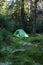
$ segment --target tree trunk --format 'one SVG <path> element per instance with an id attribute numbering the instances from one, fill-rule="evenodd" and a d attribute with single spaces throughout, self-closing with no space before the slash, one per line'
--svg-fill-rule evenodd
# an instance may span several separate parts
<path id="1" fill-rule="evenodd" d="M 34 5 L 34 16 L 33 27 L 33 34 L 37 33 L 36 32 L 36 28 L 37 20 L 37 2 L 40 0 L 35 0 Z"/>
<path id="2" fill-rule="evenodd" d="M 21 11 L 21 18 L 22 28 L 25 29 L 26 29 L 26 25 L 25 18 L 24 7 L 24 0 L 22 0 L 22 4 Z"/>
<path id="3" fill-rule="evenodd" d="M 36 32 L 36 28 L 37 16 L 37 11 L 36 13 L 37 9 L 37 2 L 35 0 L 34 5 L 34 16 L 33 27 L 33 34 L 37 33 Z"/>

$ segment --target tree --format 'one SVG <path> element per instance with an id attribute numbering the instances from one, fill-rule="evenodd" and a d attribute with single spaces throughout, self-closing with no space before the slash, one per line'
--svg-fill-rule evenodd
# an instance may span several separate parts
<path id="1" fill-rule="evenodd" d="M 22 28 L 25 29 L 26 29 L 26 25 L 25 18 L 24 7 L 24 0 L 22 0 L 21 12 L 21 16 Z"/>
<path id="2" fill-rule="evenodd" d="M 33 27 L 33 32 L 35 35 L 36 31 L 36 27 L 37 15 L 37 4 L 38 0 L 35 0 L 34 3 L 34 8 L 33 13 L 34 11 L 34 16 Z"/>

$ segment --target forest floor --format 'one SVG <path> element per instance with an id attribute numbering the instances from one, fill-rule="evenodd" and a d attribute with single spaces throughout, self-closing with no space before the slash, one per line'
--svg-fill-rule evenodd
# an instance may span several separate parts
<path id="1" fill-rule="evenodd" d="M 35 36 L 31 35 L 27 38 L 23 38 L 11 37 L 11 44 L 4 44 L 0 50 L 1 50 L 0 53 L 0 65 L 43 65 L 43 34 L 39 34 Z"/>

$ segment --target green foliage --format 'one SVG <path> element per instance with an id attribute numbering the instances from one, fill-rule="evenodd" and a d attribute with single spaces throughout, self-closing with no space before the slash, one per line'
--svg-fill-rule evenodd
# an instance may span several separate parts
<path id="1" fill-rule="evenodd" d="M 43 32 L 43 18 L 42 20 L 43 13 L 39 16 L 38 17 L 37 22 L 38 20 L 37 25 L 37 32 L 41 32 L 39 33 Z"/>
<path id="2" fill-rule="evenodd" d="M 10 41 L 11 33 L 7 31 L 7 30 L 3 28 L 2 30 L 0 27 L 0 44 L 3 46 L 4 43 L 10 44 Z"/>
<path id="3" fill-rule="evenodd" d="M 0 62 L 7 62 L 5 61 L 10 62 L 11 60 L 12 64 L 13 65 L 43 65 L 43 34 L 39 35 L 41 34 L 37 34 L 36 36 L 30 35 L 30 37 L 26 38 L 19 38 L 13 37 L 13 33 L 16 29 L 21 28 L 22 24 L 21 19 L 21 8 L 22 4 L 21 0 L 19 1 L 16 0 L 15 4 L 13 1 L 10 6 L 9 4 L 8 6 L 8 3 L 6 1 L 2 0 L 0 0 Z M 32 33 L 33 20 L 34 18 L 32 14 L 31 17 L 30 16 L 30 13 L 27 11 L 30 9 L 26 9 L 26 11 L 24 6 L 25 13 L 25 17 L 23 18 L 25 18 L 26 26 L 26 32 L 29 33 L 27 34 Z M 37 32 L 43 32 L 43 20 L 42 15 L 43 17 L 43 11 L 42 13 L 39 17 L 38 15 L 37 24 Z M 23 41 L 22 44 L 18 44 L 22 41 Z M 32 44 L 33 45 L 28 45 L 28 43 Z M 29 20 L 29 16 L 30 18 Z"/>
<path id="4" fill-rule="evenodd" d="M 43 51 L 42 51 L 42 48 L 43 48 L 43 40 L 42 37 L 43 37 L 43 35 L 34 36 L 36 37 L 32 36 L 28 38 L 22 38 L 20 39 L 20 38 L 13 37 L 11 39 L 12 40 L 12 44 L 10 44 L 10 46 L 8 46 L 8 45 L 6 46 L 4 45 L 2 48 L 5 48 L 5 50 L 4 51 L 0 51 L 1 54 L 1 57 L 0 57 L 1 59 L 0 59 L 1 62 L 5 62 L 5 61 L 11 61 L 13 64 L 12 65 L 16 64 L 15 65 L 19 65 L 20 64 L 20 65 L 29 65 L 30 64 L 30 65 L 35 65 L 35 64 L 37 65 L 40 64 L 40 65 L 43 65 Z M 19 44 L 20 41 L 24 41 L 24 42 L 30 43 L 31 42 L 32 43 L 32 46 L 31 45 L 30 46 L 29 45 L 25 45 L 23 46 L 24 43 L 23 44 Z M 36 43 L 38 46 L 34 46 Z M 37 40 L 41 40 L 37 42 Z M 24 52 L 23 49 L 25 49 Z M 36 40 L 36 38 L 38 39 Z M 22 49 L 21 51 L 20 49 Z M 39 44 L 39 43 L 41 43 Z M 31 41 L 30 41 L 31 40 Z M 32 40 L 33 40 L 33 41 Z M 36 41 L 35 40 L 36 40 Z M 34 42 L 35 41 L 35 42 Z M 6 43 L 5 43 L 6 44 Z M 1 49 L 0 49 L 1 50 Z"/>

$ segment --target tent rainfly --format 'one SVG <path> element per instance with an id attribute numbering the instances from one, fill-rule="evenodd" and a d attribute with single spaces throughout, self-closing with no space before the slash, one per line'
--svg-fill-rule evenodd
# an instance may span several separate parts
<path id="1" fill-rule="evenodd" d="M 27 33 L 22 29 L 19 29 L 14 32 L 13 36 L 22 38 L 25 37 L 29 37 Z"/>

